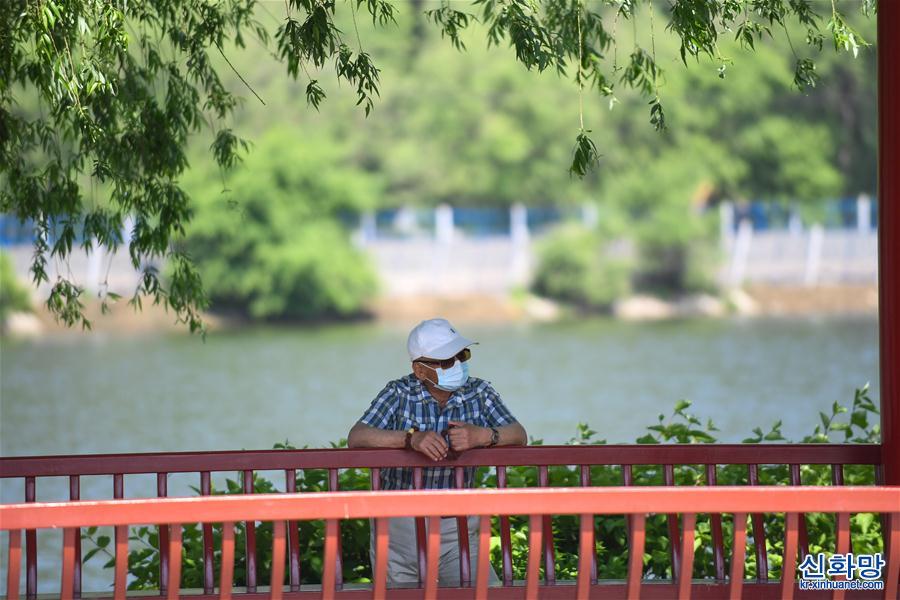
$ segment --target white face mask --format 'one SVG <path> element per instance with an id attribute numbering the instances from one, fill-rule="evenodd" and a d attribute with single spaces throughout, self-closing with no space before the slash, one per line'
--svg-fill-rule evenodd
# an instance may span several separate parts
<path id="1" fill-rule="evenodd" d="M 437 374 L 438 382 L 431 381 L 438 389 L 451 392 L 456 390 L 466 383 L 468 376 L 468 361 L 464 362 L 457 360 L 451 368 L 447 369 L 443 369 L 439 367 L 432 367 Z"/>

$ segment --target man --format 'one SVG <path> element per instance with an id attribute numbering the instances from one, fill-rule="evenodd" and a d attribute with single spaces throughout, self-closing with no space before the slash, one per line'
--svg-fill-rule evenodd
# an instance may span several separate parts
<path id="1" fill-rule="evenodd" d="M 412 374 L 388 383 L 348 434 L 348 446 L 402 448 L 418 452 L 435 461 L 446 459 L 449 451 L 463 452 L 471 448 L 526 444 L 526 433 L 488 382 L 468 375 L 471 341 L 465 338 L 445 319 L 430 319 L 420 323 L 409 334 L 407 349 L 412 365 Z M 390 519 L 390 534 L 387 583 L 392 586 L 415 585 L 419 582 L 415 522 L 412 518 Z M 460 585 L 458 538 L 456 518 L 441 518 L 441 549 L 439 584 L 447 587 Z M 434 467 L 423 469 L 423 488 L 446 489 L 455 487 L 453 467 Z M 411 489 L 413 485 L 411 468 L 382 468 L 382 489 Z M 478 551 L 477 534 L 480 520 L 476 517 L 468 517 L 471 580 L 475 582 Z M 465 470 L 465 486 L 471 488 L 475 469 L 468 466 Z M 374 566 L 375 539 L 372 532 L 370 555 Z M 490 582 L 499 582 L 491 568 Z"/>

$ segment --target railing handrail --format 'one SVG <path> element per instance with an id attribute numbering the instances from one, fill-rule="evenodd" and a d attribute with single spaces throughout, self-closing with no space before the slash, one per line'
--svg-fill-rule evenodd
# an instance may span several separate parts
<path id="1" fill-rule="evenodd" d="M 695 464 L 699 465 L 766 464 L 879 465 L 882 461 L 880 444 L 611 444 L 607 445 L 548 445 L 468 450 L 456 459 L 435 462 L 417 453 L 391 449 L 319 449 L 141 453 L 0 457 L 0 478 L 55 476 L 238 471 L 258 470 L 461 466 L 515 466 L 630 465 Z"/>
<path id="2" fill-rule="evenodd" d="M 297 494 L 269 494 L 7 504 L 0 506 L 0 529 L 9 530 L 170 523 L 343 519 L 359 519 L 383 517 L 422 517 L 447 515 L 451 505 L 453 514 L 475 515 L 652 514 L 708 513 L 856 512 L 900 513 L 900 486 L 847 486 L 839 488 L 812 486 L 729 486 L 690 488 L 677 488 L 662 486 L 600 488 L 556 488 L 449 490 L 323 492 Z"/>

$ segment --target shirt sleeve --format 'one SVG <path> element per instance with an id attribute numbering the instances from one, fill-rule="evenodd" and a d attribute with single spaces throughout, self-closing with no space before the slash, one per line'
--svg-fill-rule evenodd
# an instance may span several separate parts
<path id="1" fill-rule="evenodd" d="M 488 427 L 499 427 L 518 422 L 517 420 L 505 405 L 498 394 L 490 384 L 486 384 L 484 388 L 481 392 L 483 400 L 484 415 L 483 416 Z"/>
<path id="2" fill-rule="evenodd" d="M 394 382 L 389 382 L 376 396 L 375 398 L 359 420 L 359 422 L 369 426 L 384 429 L 393 429 L 392 424 L 397 408 L 397 397 Z"/>

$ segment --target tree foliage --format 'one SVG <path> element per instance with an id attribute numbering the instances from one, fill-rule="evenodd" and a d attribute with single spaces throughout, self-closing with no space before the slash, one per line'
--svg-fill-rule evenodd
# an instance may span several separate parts
<path id="1" fill-rule="evenodd" d="M 384 0 L 287 0 L 276 31 L 256 20 L 256 0 L 127 2 L 123 0 L 10 0 L 0 4 L 0 176 L 0 209 L 36 225 L 32 271 L 35 283 L 48 281 L 47 260 L 66 258 L 76 245 L 98 245 L 112 251 L 125 243 L 121 231 L 127 218 L 134 220 L 127 247 L 133 266 L 143 274 L 131 302 L 146 296 L 169 307 L 194 331 L 202 329 L 200 312 L 208 303 L 196 265 L 178 242 L 195 210 L 179 179 L 187 166 L 185 149 L 190 137 L 203 128 L 212 131 L 211 153 L 222 170 L 235 166 L 245 142 L 227 124 L 239 101 L 222 83 L 222 73 L 230 68 L 225 48 L 243 47 L 248 40 L 263 45 L 293 78 L 307 77 L 306 100 L 318 108 L 326 97 L 319 78 L 325 74 L 347 83 L 368 116 L 379 94 L 381 73 L 358 35 L 357 16 L 365 13 L 379 28 L 393 24 L 396 5 Z M 734 37 L 751 51 L 763 37 L 787 34 L 788 25 L 804 28 L 807 48 L 818 49 L 830 39 L 835 49 L 855 54 L 865 42 L 834 2 L 824 15 L 809 0 L 674 0 L 665 7 L 649 0 L 605 0 L 587 3 L 576 0 L 475 0 L 467 10 L 447 0 L 428 15 L 455 47 L 464 48 L 460 35 L 476 20 L 484 25 L 488 45 L 509 45 L 519 63 L 531 71 L 553 71 L 574 80 L 581 88 L 614 99 L 618 89 L 631 88 L 648 100 L 650 120 L 656 129 L 664 131 L 667 117 L 660 90 L 664 73 L 656 55 L 656 39 L 666 33 L 677 41 L 683 64 L 707 56 L 728 66 L 719 41 Z M 89 326 L 81 309 L 82 288 L 68 277 L 52 282 L 48 308 L 67 324 Z M 582 117 L 570 171 L 581 176 L 597 163 L 601 146 L 588 138 Z M 795 84 L 799 87 L 816 85 L 816 69 L 807 51 L 795 50 Z M 645 14 L 650 20 L 650 44 L 639 44 L 636 36 L 620 49 L 620 34 Z M 41 108 L 37 117 L 19 110 L 23 102 L 34 98 Z M 162 257 L 173 267 L 164 279 L 151 265 Z M 351 16 L 355 35 L 338 27 L 338 13 Z M 859 3 L 866 13 L 873 11 L 874 0 Z M 223 57 L 225 66 L 216 66 L 215 57 Z"/>

